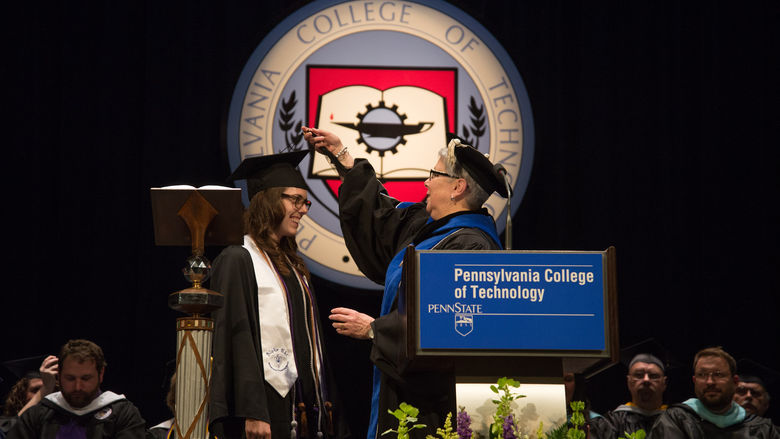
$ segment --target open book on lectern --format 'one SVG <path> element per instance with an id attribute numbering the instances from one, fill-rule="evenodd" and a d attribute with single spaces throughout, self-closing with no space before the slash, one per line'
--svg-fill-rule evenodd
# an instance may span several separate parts
<path id="1" fill-rule="evenodd" d="M 179 211 L 195 191 L 218 213 L 209 224 L 205 234 L 205 246 L 221 246 L 240 243 L 243 235 L 242 226 L 242 218 L 244 207 L 241 198 L 242 189 L 216 185 L 207 185 L 199 187 L 188 185 L 172 185 L 161 187 L 154 187 L 150 189 L 155 232 L 155 244 L 161 246 L 187 246 L 192 244 L 190 230 L 186 223 L 179 215 Z"/>

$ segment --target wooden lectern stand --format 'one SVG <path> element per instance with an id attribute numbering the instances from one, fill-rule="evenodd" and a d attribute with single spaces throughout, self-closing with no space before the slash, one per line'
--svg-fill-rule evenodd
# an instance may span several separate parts
<path id="1" fill-rule="evenodd" d="M 211 264 L 204 254 L 205 246 L 238 244 L 242 242 L 242 218 L 243 208 L 240 189 L 221 187 L 196 188 L 184 186 L 176 186 L 164 188 L 151 188 L 151 195 L 156 245 L 175 246 L 191 246 L 192 253 L 182 271 L 185 277 L 192 285 L 188 288 L 170 294 L 168 303 L 171 308 L 191 315 L 177 319 L 176 393 L 174 430 L 178 439 L 207 439 L 207 407 L 211 366 L 211 347 L 213 335 L 213 320 L 202 315 L 222 307 L 224 297 L 218 292 L 205 289 L 202 285 L 209 277 Z"/>
<path id="2" fill-rule="evenodd" d="M 613 364 L 619 360 L 615 247 L 593 252 L 556 251 L 416 251 L 411 245 L 405 253 L 403 294 L 399 296 L 398 310 L 405 322 L 405 351 L 400 354 L 402 367 L 411 370 L 445 371 L 454 374 L 458 389 L 458 405 L 461 405 L 461 383 L 494 383 L 504 375 L 525 384 L 562 384 L 565 372 L 584 373 Z M 525 393 L 522 385 L 518 392 Z"/>

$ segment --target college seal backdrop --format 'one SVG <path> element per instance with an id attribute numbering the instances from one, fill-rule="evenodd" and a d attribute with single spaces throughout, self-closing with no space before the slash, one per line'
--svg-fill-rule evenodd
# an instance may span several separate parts
<path id="1" fill-rule="evenodd" d="M 530 174 L 533 157 L 533 124 L 529 100 L 520 75 L 506 52 L 483 26 L 462 11 L 444 1 L 329 1 L 313 1 L 286 18 L 263 39 L 244 67 L 234 91 L 228 115 L 227 140 L 231 170 L 236 168 L 245 157 L 307 148 L 300 126 L 313 126 L 337 133 L 354 157 L 369 159 L 392 196 L 403 201 L 421 201 L 426 193 L 423 183 L 440 147 L 446 145 L 446 133 L 454 132 L 505 168 L 514 191 L 510 204 L 514 210 L 520 203 Z M 336 172 L 321 154 L 306 157 L 300 164 L 313 203 L 308 215 L 301 221 L 297 236 L 298 247 L 312 273 L 328 280 L 352 287 L 374 289 L 379 287 L 361 274 L 346 249 L 339 226 L 337 197 L 339 182 Z M 506 200 L 494 195 L 485 204 L 496 220 L 499 232 L 505 228 Z"/>

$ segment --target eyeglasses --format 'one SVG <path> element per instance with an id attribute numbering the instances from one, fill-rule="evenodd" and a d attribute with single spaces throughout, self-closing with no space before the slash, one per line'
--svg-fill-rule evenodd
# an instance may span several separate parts
<path id="1" fill-rule="evenodd" d="M 715 381 L 726 381 L 730 378 L 730 374 L 719 371 L 714 371 L 712 372 L 697 372 L 694 374 L 694 378 L 699 381 L 705 381 L 709 378 L 711 378 Z"/>
<path id="2" fill-rule="evenodd" d="M 459 177 L 452 176 L 444 172 L 433 169 L 430 169 L 429 178 L 429 179 L 433 179 L 436 176 L 443 176 L 451 178 L 457 178 Z"/>
<path id="3" fill-rule="evenodd" d="M 741 386 L 740 386 L 736 388 L 736 394 L 743 396 L 750 392 L 751 396 L 755 398 L 761 398 L 764 394 L 764 392 L 760 390 L 756 389 L 752 389 L 747 387 Z"/>
<path id="4" fill-rule="evenodd" d="M 629 375 L 629 378 L 634 381 L 641 381 L 647 376 L 650 381 L 657 381 L 661 380 L 663 376 L 660 374 L 647 371 L 635 371 Z"/>
<path id="5" fill-rule="evenodd" d="M 291 195 L 283 193 L 282 192 L 281 196 L 291 201 L 296 209 L 300 209 L 305 205 L 307 209 L 311 207 L 312 202 L 305 198 L 299 195 Z"/>

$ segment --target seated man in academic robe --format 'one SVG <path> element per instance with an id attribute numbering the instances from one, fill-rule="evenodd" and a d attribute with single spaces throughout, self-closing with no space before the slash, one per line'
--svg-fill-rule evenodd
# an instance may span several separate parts
<path id="1" fill-rule="evenodd" d="M 747 413 L 743 407 L 732 401 L 739 379 L 736 370 L 736 362 L 733 357 L 719 347 L 702 349 L 695 356 L 693 365 L 694 373 L 693 380 L 696 397 L 671 406 L 657 419 L 648 437 L 652 439 L 662 438 L 671 439 L 706 439 L 737 438 L 780 439 L 780 433 L 770 420 Z"/>
<path id="2" fill-rule="evenodd" d="M 627 385 L 632 398 L 630 402 L 620 406 L 603 416 L 592 419 L 590 423 L 590 437 L 594 439 L 614 439 L 623 437 L 627 433 L 634 433 L 640 429 L 649 432 L 658 416 L 667 408 L 663 403 L 663 395 L 667 385 L 664 363 L 656 356 L 646 353 L 640 353 L 633 357 L 630 363 L 627 378 Z"/>
<path id="3" fill-rule="evenodd" d="M 92 342 L 85 340 L 72 340 L 64 345 L 59 356 L 59 381 L 61 391 L 46 395 L 40 402 L 23 413 L 8 435 L 8 439 L 86 439 L 109 438 L 144 438 L 146 429 L 145 424 L 137 408 L 122 395 L 100 390 L 106 365 L 102 349 Z"/>
<path id="4" fill-rule="evenodd" d="M 734 401 L 740 405 L 749 413 L 764 417 L 769 407 L 770 396 L 762 380 L 755 376 L 741 376 L 736 392 L 734 396 Z"/>

